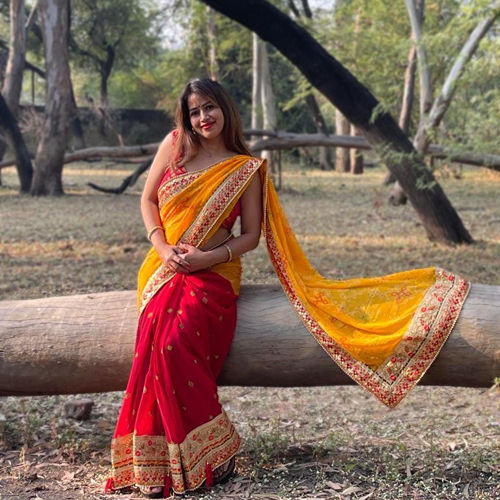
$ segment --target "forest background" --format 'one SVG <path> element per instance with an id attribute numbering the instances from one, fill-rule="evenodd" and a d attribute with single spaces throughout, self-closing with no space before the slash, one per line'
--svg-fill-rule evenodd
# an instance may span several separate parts
<path id="1" fill-rule="evenodd" d="M 221 388 L 221 394 L 246 440 L 236 480 L 212 493 L 200 492 L 194 498 L 423 498 L 497 498 L 499 494 L 496 417 L 497 391 L 453 388 L 418 388 L 395 412 L 388 412 L 355 387 L 304 389 Z M 67 151 L 95 146 L 128 146 L 159 141 L 169 130 L 177 96 L 189 78 L 216 75 L 238 104 L 246 129 L 263 127 L 266 110 L 253 103 L 255 38 L 251 31 L 197 1 L 103 0 L 72 0 L 68 48 L 74 98 L 84 118 L 83 140 L 72 134 Z M 434 161 L 431 168 L 476 242 L 472 245 L 444 246 L 429 242 L 411 205 L 394 208 L 386 202 L 392 188 L 382 185 L 388 172 L 376 152 L 363 152 L 363 175 L 351 174 L 352 159 L 340 148 L 329 150 L 329 163 L 318 147 L 286 148 L 282 154 L 282 200 L 301 244 L 321 272 L 339 278 L 388 273 L 407 268 L 438 264 L 478 283 L 497 284 L 500 270 L 500 235 L 497 197 L 500 175 L 493 169 L 445 160 Z M 98 193 L 87 185 L 88 181 L 113 189 L 145 158 L 106 160 L 67 163 L 61 173 L 66 196 L 53 198 L 19 196 L 19 181 L 13 167 L 1 168 L 0 202 L 0 298 L 7 300 L 135 288 L 135 271 L 148 247 L 140 220 L 138 203 L 143 177 L 121 196 Z M 0 495 L 10 498 L 99 498 L 109 463 L 108 445 L 120 399 L 120 393 L 90 395 L 94 405 L 90 421 L 75 421 L 65 417 L 64 406 L 74 398 L 63 396 L 5 398 L 0 401 Z M 291 2 L 271 2 L 309 32 L 379 99 L 384 109 L 397 119 L 401 114 L 408 58 L 414 44 L 406 3 L 372 0 Z M 500 156 L 497 132 L 500 121 L 500 42 L 498 22 L 487 31 L 455 85 L 455 91 L 442 121 L 430 132 L 431 141 L 456 154 Z M 272 44 L 266 44 L 274 117 L 271 129 L 299 134 L 317 133 L 325 126 L 329 134 L 357 132 L 341 123 L 334 107 Z M 425 1 L 423 32 L 432 90 L 437 94 L 469 35 L 493 5 L 488 1 Z M 26 60 L 18 121 L 29 149 L 34 152 L 42 134 L 45 98 L 44 49 L 37 19 L 27 33 Z M 263 246 L 245 259 L 244 281 L 250 283 L 276 282 Z M 7 62 L 10 24 L 9 2 L 0 3 L 0 54 L 3 79 Z M 414 138 L 422 121 L 421 87 L 415 67 L 414 102 L 409 114 L 407 135 Z M 161 110 L 166 118 L 154 124 L 124 118 L 123 110 Z M 9 147 L 2 152 L 4 164 L 14 159 Z M 35 4 L 26 0 L 26 18 Z M 312 112 L 311 95 L 319 108 Z M 324 122 L 318 126 L 318 111 Z"/>

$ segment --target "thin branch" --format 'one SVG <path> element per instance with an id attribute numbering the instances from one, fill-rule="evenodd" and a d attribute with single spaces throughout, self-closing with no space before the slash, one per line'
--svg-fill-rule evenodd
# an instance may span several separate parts
<path id="1" fill-rule="evenodd" d="M 293 0 L 288 0 L 288 4 L 290 9 L 294 15 L 298 18 L 300 18 L 300 13 Z"/>
<path id="2" fill-rule="evenodd" d="M 420 85 L 420 113 L 422 118 L 428 112 L 431 107 L 433 99 L 432 94 L 431 80 L 425 43 L 422 37 L 422 24 L 424 5 L 423 0 L 422 1 L 420 13 L 418 12 L 414 0 L 405 0 L 405 4 L 407 8 L 412 30 L 412 38 L 417 50 L 418 60 L 418 65 Z"/>
<path id="3" fill-rule="evenodd" d="M 27 33 L 32 27 L 34 23 L 35 18 L 35 14 L 38 6 L 38 0 L 36 0 L 33 5 L 27 20 L 25 24 L 25 29 Z"/>
<path id="4" fill-rule="evenodd" d="M 474 54 L 483 38 L 500 15 L 500 8 L 492 11 L 490 15 L 478 23 L 470 35 L 456 59 L 443 85 L 440 95 L 435 99 L 426 124 L 427 129 L 438 126 L 442 118 L 449 106 L 457 87 L 457 82 L 464 70 L 465 66 Z"/>

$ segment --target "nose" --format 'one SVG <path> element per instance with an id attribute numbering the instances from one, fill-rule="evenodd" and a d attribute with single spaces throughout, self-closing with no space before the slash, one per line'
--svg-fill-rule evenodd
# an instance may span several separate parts
<path id="1" fill-rule="evenodd" d="M 209 116 L 209 114 L 208 110 L 201 109 L 200 115 L 201 121 L 205 121 Z"/>

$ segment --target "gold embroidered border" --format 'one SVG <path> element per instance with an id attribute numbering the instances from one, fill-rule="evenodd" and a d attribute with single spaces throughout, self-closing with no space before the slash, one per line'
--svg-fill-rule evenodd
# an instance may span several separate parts
<path id="1" fill-rule="evenodd" d="M 204 168 L 191 172 L 186 172 L 182 174 L 173 176 L 160 186 L 158 190 L 158 197 L 160 210 L 169 199 L 181 191 L 200 176 L 208 170 L 230 159 L 233 159 L 239 156 L 245 156 L 243 155 L 235 155 L 219 161 Z"/>
<path id="2" fill-rule="evenodd" d="M 141 297 L 141 304 L 139 310 L 139 314 L 141 314 L 153 296 L 159 291 L 161 287 L 167 283 L 174 277 L 176 273 L 165 266 L 162 263 L 151 276 L 145 286 L 142 292 Z"/>
<path id="3" fill-rule="evenodd" d="M 219 220 L 230 203 L 239 197 L 246 187 L 252 176 L 262 164 L 263 160 L 256 158 L 250 158 L 236 171 L 227 177 L 219 186 L 181 238 L 181 241 L 196 246 L 200 245 L 205 237 Z M 149 301 L 176 273 L 161 265 L 152 275 L 143 290 L 141 297 L 140 314 L 144 309 Z"/>
<path id="4" fill-rule="evenodd" d="M 177 493 L 182 493 L 199 488 L 206 478 L 206 467 L 207 463 L 214 469 L 231 459 L 239 451 L 241 439 L 223 409 L 220 415 L 190 432 L 181 444 L 168 443 L 165 436 L 139 436 L 131 434 L 113 439 L 111 448 L 113 487 L 117 489 L 133 485 L 148 486 L 163 486 L 166 475 L 171 477 L 173 489 Z"/>
<path id="5" fill-rule="evenodd" d="M 228 176 L 215 191 L 191 225 L 181 238 L 181 241 L 196 246 L 200 244 L 220 218 L 226 209 L 234 200 L 238 198 L 247 186 L 252 176 L 262 164 L 263 160 L 256 158 L 251 158 L 246 162 L 236 171 Z"/>
<path id="6" fill-rule="evenodd" d="M 384 381 L 390 384 L 396 381 L 405 373 L 405 369 L 410 362 L 412 358 L 421 354 L 432 337 L 431 331 L 439 328 L 444 315 L 448 309 L 451 314 L 458 313 L 457 309 L 460 299 L 456 297 L 449 298 L 454 293 L 457 277 L 448 273 L 442 269 L 436 268 L 436 282 L 429 289 L 419 305 L 405 334 L 393 353 L 379 366 L 376 372 Z"/>
<path id="7" fill-rule="evenodd" d="M 395 407 L 408 393 L 425 373 L 436 357 L 453 329 L 471 285 L 460 277 L 438 269 L 436 282 L 426 294 L 416 313 L 399 349 L 381 365 L 378 371 L 374 371 L 363 363 L 357 360 L 330 337 L 310 314 L 294 290 L 286 269 L 286 258 L 279 253 L 266 212 L 266 222 L 267 230 L 265 235 L 270 257 L 285 292 L 291 304 L 309 331 L 322 347 L 343 371 L 363 387 L 374 394 L 377 398 L 389 407 Z"/>
<path id="8" fill-rule="evenodd" d="M 172 197 L 180 192 L 196 179 L 201 176 L 204 170 L 200 170 L 195 172 L 182 174 L 169 179 L 159 187 L 158 192 L 158 203 L 160 210 Z"/>

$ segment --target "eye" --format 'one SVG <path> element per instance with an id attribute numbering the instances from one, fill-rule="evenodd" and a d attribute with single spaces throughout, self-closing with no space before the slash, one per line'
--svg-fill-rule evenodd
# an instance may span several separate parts
<path id="1" fill-rule="evenodd" d="M 198 114 L 198 110 L 194 110 L 190 112 L 190 116 L 196 116 Z"/>
<path id="2" fill-rule="evenodd" d="M 206 110 L 211 110 L 215 108 L 216 107 L 212 104 L 207 104 L 205 107 Z"/>

